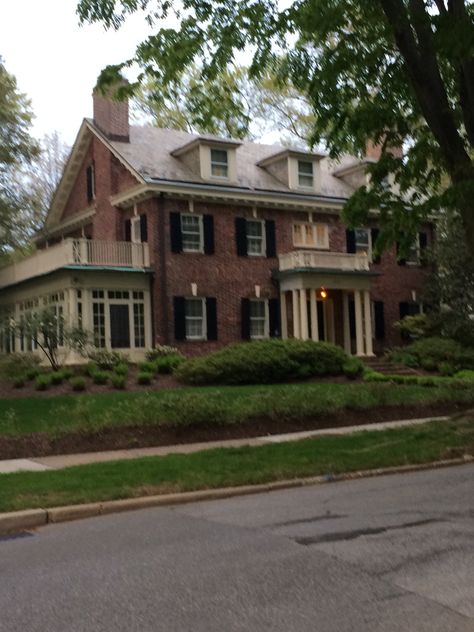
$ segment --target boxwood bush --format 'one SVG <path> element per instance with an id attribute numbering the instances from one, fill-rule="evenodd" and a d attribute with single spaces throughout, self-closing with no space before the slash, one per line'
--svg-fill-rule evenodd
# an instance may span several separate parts
<path id="1" fill-rule="evenodd" d="M 395 349 L 389 354 L 390 359 L 412 367 L 421 367 L 427 370 L 433 371 L 437 370 L 446 375 L 449 367 L 449 372 L 453 374 L 456 370 L 463 369 L 474 369 L 474 349 L 463 346 L 454 340 L 448 338 L 434 337 L 420 339 L 407 347 Z"/>
<path id="2" fill-rule="evenodd" d="M 296 340 L 266 340 L 231 345 L 208 355 L 184 361 L 175 371 L 176 378 L 185 383 L 197 385 L 214 384 L 247 384 L 272 383 L 295 379 L 304 379 L 314 376 L 337 375 L 342 374 L 344 362 L 348 359 L 345 353 L 341 348 L 328 343 Z"/>

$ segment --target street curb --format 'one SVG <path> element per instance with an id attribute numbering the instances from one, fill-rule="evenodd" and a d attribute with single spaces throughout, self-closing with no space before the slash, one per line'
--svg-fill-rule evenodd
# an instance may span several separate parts
<path id="1" fill-rule="evenodd" d="M 378 476 L 413 472 L 459 465 L 470 464 L 474 462 L 474 455 L 465 455 L 460 458 L 421 464 L 406 465 L 358 471 L 340 474 L 329 474 L 311 477 L 277 481 L 270 483 L 211 489 L 179 493 L 166 494 L 59 507 L 19 511 L 0 514 L 0 536 L 24 530 L 33 529 L 51 523 L 57 523 L 139 509 L 163 506 L 169 506 L 201 501 L 224 499 L 233 497 L 336 482 L 347 481 Z"/>

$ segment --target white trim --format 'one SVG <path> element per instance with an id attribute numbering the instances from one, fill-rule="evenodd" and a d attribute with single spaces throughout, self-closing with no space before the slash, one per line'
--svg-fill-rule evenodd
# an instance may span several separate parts
<path id="1" fill-rule="evenodd" d="M 252 317 L 250 307 L 249 314 L 249 319 L 250 339 L 253 340 L 265 339 L 269 338 L 270 334 L 269 319 L 269 303 L 268 299 L 260 298 L 250 298 L 250 304 L 263 303 L 264 305 L 264 318 L 263 316 L 264 326 L 264 332 L 262 336 L 254 335 L 253 336 L 251 332 L 252 328 L 252 321 L 260 321 L 263 319 L 261 317 Z"/>
<path id="2" fill-rule="evenodd" d="M 182 252 L 187 253 L 204 253 L 204 240 L 203 217 L 201 214 L 180 213 L 180 221 L 181 235 L 183 247 L 182 248 Z M 187 217 L 198 220 L 197 225 L 199 229 L 199 248 L 186 248 L 184 245 L 184 234 L 194 235 L 198 235 L 197 231 L 195 232 L 187 230 L 183 230 L 183 217 Z"/>
<path id="3" fill-rule="evenodd" d="M 246 219 L 246 238 L 247 256 L 252 257 L 266 257 L 266 233 L 265 220 L 252 218 L 253 219 Z M 260 225 L 262 230 L 261 237 L 253 235 L 249 235 L 247 229 L 249 223 L 258 224 Z M 257 253 L 249 251 L 249 240 L 258 240 L 259 238 L 261 246 L 261 251 Z"/>
<path id="4" fill-rule="evenodd" d="M 185 323 L 185 339 L 188 341 L 198 341 L 207 340 L 207 304 L 206 298 L 202 297 L 196 297 L 193 296 L 189 297 L 185 297 L 184 317 Z M 202 320 L 202 336 L 188 336 L 186 329 L 186 320 Z M 186 301 L 191 301 L 195 302 L 200 301 L 202 306 L 202 314 L 201 318 L 196 317 L 186 316 Z"/>

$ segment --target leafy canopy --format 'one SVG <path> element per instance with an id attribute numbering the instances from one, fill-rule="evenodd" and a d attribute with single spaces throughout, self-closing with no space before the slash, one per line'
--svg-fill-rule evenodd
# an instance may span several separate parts
<path id="1" fill-rule="evenodd" d="M 203 80 L 207 80 L 234 63 L 242 51 L 250 51 L 253 57 L 250 74 L 258 77 L 271 68 L 308 96 L 316 118 L 312 139 L 314 143 L 324 139 L 333 157 L 348 152 L 363 156 L 368 139 L 382 145 L 382 159 L 370 167 L 371 184 L 358 190 L 345 209 L 353 225 L 363 225 L 371 208 L 380 208 L 382 224 L 381 246 L 405 235 L 405 246 L 421 220 L 443 207 L 459 209 L 471 254 L 474 250 L 474 11 L 473 0 L 375 0 L 368 2 L 353 0 L 297 0 L 286 6 L 274 0 L 184 0 L 178 5 L 168 0 L 80 0 L 77 10 L 82 21 L 101 22 L 110 28 L 119 28 L 129 14 L 141 11 L 148 21 L 157 26 L 156 33 L 138 45 L 134 58 L 107 70 L 103 80 L 115 78 L 123 67 L 137 62 L 143 72 L 139 81 L 150 72 L 166 84 L 194 63 L 199 63 Z M 179 28 L 158 27 L 160 19 L 171 17 L 178 20 Z M 402 145 L 407 149 L 403 159 L 393 149 Z M 385 186 L 388 175 L 396 186 Z"/>

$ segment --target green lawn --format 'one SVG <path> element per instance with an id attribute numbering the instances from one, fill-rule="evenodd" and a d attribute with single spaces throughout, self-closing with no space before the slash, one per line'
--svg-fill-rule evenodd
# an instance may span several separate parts
<path id="1" fill-rule="evenodd" d="M 398 465 L 429 462 L 443 458 L 474 452 L 474 416 L 459 419 L 385 431 L 373 431 L 338 437 L 321 437 L 316 439 L 255 447 L 217 449 L 186 455 L 172 455 L 82 466 L 56 471 L 0 475 L 0 511 L 6 511 L 125 498 L 162 493 L 261 483 L 298 477 L 336 473 Z"/>
<path id="2" fill-rule="evenodd" d="M 143 392 L 114 392 L 92 395 L 69 395 L 54 397 L 38 397 L 0 400 L 0 434 L 10 434 L 15 435 L 34 432 L 60 433 L 75 430 L 97 430 L 104 427 L 131 424 L 158 424 L 170 426 L 197 426 L 211 422 L 218 424 L 234 424 L 261 418 L 295 420 L 346 410 L 364 411 L 377 406 L 425 404 L 444 402 L 474 404 L 474 389 L 460 386 L 444 385 L 429 387 L 414 385 L 377 384 L 373 383 L 306 383 L 257 386 L 209 387 Z"/>

